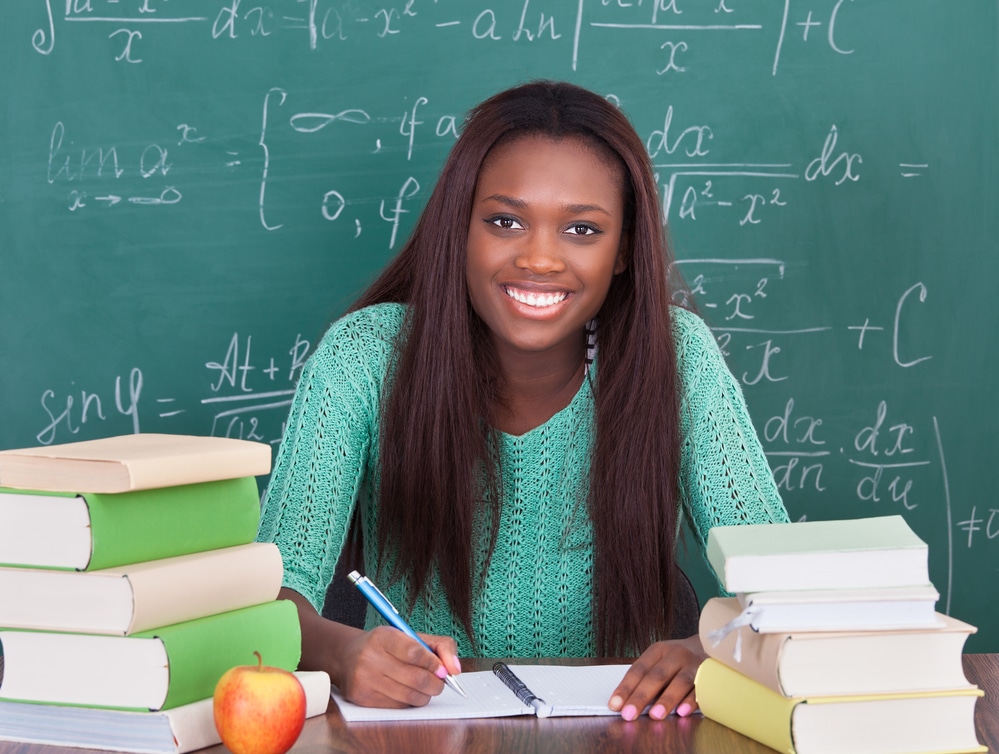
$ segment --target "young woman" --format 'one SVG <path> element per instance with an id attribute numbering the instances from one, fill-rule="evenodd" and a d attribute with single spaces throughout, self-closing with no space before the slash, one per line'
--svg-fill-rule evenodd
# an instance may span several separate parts
<path id="1" fill-rule="evenodd" d="M 460 672 L 459 656 L 510 657 L 639 655 L 608 704 L 630 720 L 651 704 L 651 717 L 694 711 L 693 675 L 703 656 L 697 637 L 668 641 L 677 576 L 674 558 L 682 521 L 689 522 L 702 549 L 711 525 L 788 520 L 741 395 L 708 328 L 694 313 L 671 304 L 680 284 L 667 248 L 654 176 L 642 142 L 621 112 L 601 97 L 571 84 L 539 81 L 500 93 L 473 109 L 407 245 L 345 316 L 333 324 L 303 371 L 264 504 L 260 538 L 279 543 L 285 562 L 284 596 L 298 603 L 303 633 L 303 668 L 324 668 L 348 699 L 370 706 L 422 705 L 443 689 L 442 677 Z M 435 654 L 368 614 L 367 631 L 335 623 L 319 616 L 333 571 L 352 530 L 360 535 L 366 572 L 408 617 Z"/>

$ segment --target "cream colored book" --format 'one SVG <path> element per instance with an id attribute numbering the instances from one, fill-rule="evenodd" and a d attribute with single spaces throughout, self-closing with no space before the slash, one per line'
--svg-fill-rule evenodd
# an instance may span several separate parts
<path id="1" fill-rule="evenodd" d="M 0 568 L 0 627 L 116 635 L 126 635 L 266 602 L 277 598 L 283 575 L 282 558 L 274 543 L 251 543 L 237 546 L 88 572 L 21 568 Z"/>
<path id="2" fill-rule="evenodd" d="M 716 526 L 709 531 L 706 552 L 707 560 L 729 593 L 792 590 L 873 588 L 880 587 L 919 586 L 930 583 L 928 568 L 928 546 L 911 529 L 900 515 L 829 521 Z"/>
<path id="3" fill-rule="evenodd" d="M 160 712 L 136 712 L 85 707 L 67 707 L 0 701 L 0 740 L 68 747 L 130 752 L 141 754 L 181 754 L 219 744 L 220 738 L 214 724 L 212 697 Z M 329 704 L 331 683 L 328 675 L 321 671 L 295 671 L 306 693 L 306 718 L 326 713 Z"/>
<path id="4" fill-rule="evenodd" d="M 116 493 L 240 477 L 265 475 L 270 472 L 271 450 L 269 444 L 231 438 L 149 433 L 140 433 L 48 446 L 0 451 L 0 486 L 29 490 L 105 493 Z"/>
<path id="5" fill-rule="evenodd" d="M 700 666 L 695 681 L 697 703 L 705 717 L 785 754 L 937 754 L 988 751 L 977 739 L 974 721 L 975 703 L 984 693 L 976 687 L 959 690 L 901 694 L 786 698 L 709 657 Z"/>
<path id="6" fill-rule="evenodd" d="M 975 626 L 938 613 L 939 627 L 888 631 L 758 633 L 748 626 L 737 627 L 716 642 L 712 637 L 712 631 L 728 624 L 742 613 L 737 598 L 711 598 L 704 606 L 700 620 L 700 639 L 707 654 L 777 693 L 786 696 L 809 696 L 875 694 L 971 688 L 963 672 L 962 654 L 967 638 L 976 631 Z"/>

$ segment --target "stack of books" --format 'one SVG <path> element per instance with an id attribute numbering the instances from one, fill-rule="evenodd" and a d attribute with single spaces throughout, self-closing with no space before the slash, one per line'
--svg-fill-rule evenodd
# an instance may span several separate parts
<path id="1" fill-rule="evenodd" d="M 707 558 L 727 591 L 736 596 L 709 599 L 700 618 L 700 639 L 709 658 L 702 663 L 695 681 L 697 700 L 703 715 L 777 750 L 791 754 L 844 751 L 853 754 L 885 754 L 897 752 L 982 752 L 974 727 L 975 702 L 984 693 L 966 680 L 962 665 L 963 646 L 975 627 L 935 611 L 938 594 L 928 579 L 928 546 L 915 535 L 900 515 L 853 520 L 719 527 L 709 532 Z"/>
<path id="2" fill-rule="evenodd" d="M 295 604 L 277 599 L 284 569 L 275 544 L 254 542 L 260 513 L 256 476 L 270 472 L 271 449 L 265 444 L 224 438 L 139 434 L 39 448 L 0 452 L 0 739 L 129 751 L 181 752 L 219 743 L 212 716 L 212 697 L 217 680 L 232 666 L 257 664 L 256 651 L 267 665 L 295 671 L 302 642 Z M 329 699 L 329 677 L 324 673 L 302 674 L 312 715 L 325 710 Z"/>

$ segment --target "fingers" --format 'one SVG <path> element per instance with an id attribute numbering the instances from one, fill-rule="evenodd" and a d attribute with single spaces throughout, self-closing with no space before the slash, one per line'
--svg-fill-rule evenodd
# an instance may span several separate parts
<path id="1" fill-rule="evenodd" d="M 694 692 L 694 678 L 698 667 L 703 658 L 699 643 L 695 646 L 690 640 L 659 642 L 653 645 L 636 660 L 614 692 L 608 704 L 611 709 L 619 711 L 625 720 L 634 720 L 647 709 L 649 716 L 655 719 L 662 719 L 675 710 L 679 716 L 687 716 L 697 708 Z"/>
<path id="2" fill-rule="evenodd" d="M 341 682 L 341 691 L 348 700 L 363 706 L 400 707 L 425 705 L 443 690 L 444 667 L 439 659 L 416 641 L 393 628 L 381 627 L 362 633 L 345 650 L 345 672 Z"/>
<path id="3" fill-rule="evenodd" d="M 425 634 L 420 634 L 421 638 L 429 645 L 446 670 L 446 674 L 457 675 L 461 673 L 461 667 L 456 644 L 454 640 L 450 637 Z"/>

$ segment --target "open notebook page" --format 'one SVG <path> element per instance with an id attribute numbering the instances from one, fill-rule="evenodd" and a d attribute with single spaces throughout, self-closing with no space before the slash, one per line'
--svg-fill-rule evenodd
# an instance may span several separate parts
<path id="1" fill-rule="evenodd" d="M 497 717 L 535 714 L 532 706 L 522 704 L 510 689 L 491 671 L 461 673 L 458 679 L 468 695 L 467 700 L 448 688 L 423 707 L 392 709 L 362 707 L 345 701 L 334 687 L 331 694 L 346 721 L 430 720 Z M 608 700 L 628 669 L 627 665 L 561 666 L 510 665 L 510 667 L 533 692 L 551 705 L 551 716 L 616 715 L 607 706 Z"/>

